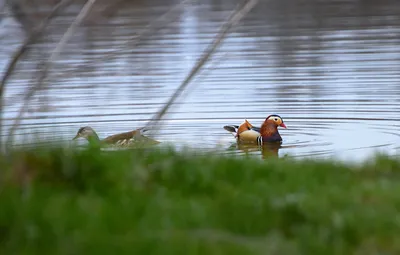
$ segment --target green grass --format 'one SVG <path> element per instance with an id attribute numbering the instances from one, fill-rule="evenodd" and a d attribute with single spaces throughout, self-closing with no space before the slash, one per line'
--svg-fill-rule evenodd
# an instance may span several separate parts
<path id="1" fill-rule="evenodd" d="M 0 178 L 0 254 L 171 254 L 175 255 L 210 254 L 400 254 L 400 161 L 382 156 L 361 165 L 348 165 L 337 162 L 270 158 L 264 161 L 175 152 L 167 149 L 108 152 L 101 152 L 94 150 L 69 150 L 60 148 L 14 151 L 11 156 L 0 158 L 1 173 Z"/>

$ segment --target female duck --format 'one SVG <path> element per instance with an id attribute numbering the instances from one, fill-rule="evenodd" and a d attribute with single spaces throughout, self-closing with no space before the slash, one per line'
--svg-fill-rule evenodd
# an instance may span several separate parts
<path id="1" fill-rule="evenodd" d="M 101 140 L 97 134 L 94 129 L 88 126 L 84 126 L 86 127 L 81 127 L 78 131 L 76 135 L 72 140 L 75 140 L 81 137 L 87 139 L 91 144 L 108 145 L 122 146 L 123 147 L 131 146 L 138 143 L 151 144 L 158 144 L 159 142 L 143 135 L 143 131 L 144 132 L 148 130 L 141 128 L 135 130 L 117 134 L 109 136 Z"/>
<path id="2" fill-rule="evenodd" d="M 282 118 L 278 115 L 273 114 L 267 117 L 263 123 L 260 128 L 255 127 L 248 122 L 247 120 L 239 126 L 232 125 L 230 126 L 224 126 L 224 129 L 232 133 L 237 139 L 237 143 L 255 143 L 259 145 L 269 142 L 282 142 L 282 139 L 280 135 L 278 130 L 278 126 L 281 127 L 286 128 Z"/>

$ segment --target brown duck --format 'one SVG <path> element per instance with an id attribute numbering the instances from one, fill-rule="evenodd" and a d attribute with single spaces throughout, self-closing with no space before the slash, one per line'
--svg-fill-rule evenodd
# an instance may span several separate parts
<path id="1" fill-rule="evenodd" d="M 224 126 L 224 129 L 232 133 L 236 138 L 238 143 L 255 143 L 259 145 L 263 145 L 265 143 L 278 142 L 282 142 L 282 138 L 278 131 L 278 127 L 287 128 L 282 119 L 279 115 L 274 114 L 268 116 L 263 123 L 260 128 L 255 127 L 246 120 L 240 126 L 232 125 L 228 126 Z"/>
<path id="2" fill-rule="evenodd" d="M 144 128 L 140 128 L 135 130 L 117 134 L 109 136 L 101 140 L 97 134 L 94 129 L 88 126 L 84 126 L 86 127 L 81 127 L 78 131 L 76 135 L 72 140 L 75 140 L 81 137 L 87 139 L 91 143 L 97 143 L 101 145 L 110 146 L 117 146 L 126 147 L 133 146 L 137 144 L 148 144 L 146 145 L 154 144 L 158 144 L 159 142 L 143 135 L 144 131 L 148 131 Z"/>

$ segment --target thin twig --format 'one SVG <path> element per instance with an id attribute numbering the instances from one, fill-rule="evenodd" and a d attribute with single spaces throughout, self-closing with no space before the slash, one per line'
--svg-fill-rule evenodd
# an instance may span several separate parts
<path id="1" fill-rule="evenodd" d="M 167 22 L 172 14 L 177 10 L 178 10 L 188 3 L 194 0 L 184 0 L 170 8 L 168 11 L 148 24 L 139 31 L 132 36 L 124 43 L 116 49 L 111 51 L 104 55 L 99 58 L 87 61 L 72 68 L 62 71 L 65 73 L 70 73 L 83 68 L 89 64 L 93 64 L 97 62 L 103 62 L 110 59 L 118 53 L 125 52 L 128 50 L 132 51 L 133 48 L 139 43 L 141 38 L 148 34 L 155 29 L 156 31 L 160 29 L 169 23 Z M 56 77 L 63 76 L 63 74 L 53 76 Z"/>
<path id="2" fill-rule="evenodd" d="M 23 104 L 20 109 L 17 117 L 15 121 L 10 130 L 7 141 L 6 145 L 8 146 L 12 144 L 13 138 L 15 131 L 18 127 L 22 119 L 22 117 L 25 112 L 27 107 L 26 107 L 29 102 L 31 98 L 35 93 L 37 91 L 41 89 L 45 83 L 45 78 L 47 77 L 47 73 L 53 61 L 57 59 L 66 44 L 83 20 L 88 14 L 96 0 L 88 0 L 83 7 L 80 12 L 72 23 L 59 42 L 46 63 L 45 64 L 40 76 L 36 85 L 31 88 L 25 96 L 24 99 Z"/>
<path id="3" fill-rule="evenodd" d="M 209 63 L 210 63 L 208 66 L 201 69 L 201 73 L 200 71 L 197 76 L 194 78 L 193 82 L 195 82 L 198 84 L 209 75 L 210 75 L 213 70 L 215 70 L 215 68 L 223 62 L 227 61 L 232 55 L 227 52 L 226 52 L 220 56 L 217 57 L 212 59 Z M 182 93 L 180 99 L 181 100 L 183 100 L 186 96 L 186 95 L 190 93 L 188 90 L 186 94 Z M 175 103 L 179 103 L 178 99 L 177 101 L 176 99 Z"/>
<path id="4" fill-rule="evenodd" d="M 30 45 L 34 43 L 39 37 L 43 32 L 51 20 L 53 18 L 65 7 L 69 5 L 73 0 L 63 0 L 56 5 L 52 10 L 47 17 L 45 17 L 39 25 L 34 29 L 32 31 L 20 47 L 14 54 L 10 61 L 2 78 L 0 84 L 0 143 L 1 146 L 2 129 L 2 125 L 3 105 L 4 96 L 3 96 L 5 89 L 6 84 L 9 78 L 12 74 L 19 60 L 28 49 Z"/>
<path id="5" fill-rule="evenodd" d="M 210 57 L 220 44 L 225 37 L 229 30 L 241 20 L 251 9 L 255 7 L 259 0 L 248 0 L 242 7 L 237 9 L 229 18 L 227 22 L 221 27 L 215 39 L 209 47 L 204 51 L 203 55 L 192 69 L 188 75 L 179 87 L 175 91 L 168 101 L 162 108 L 159 112 L 156 113 L 154 117 L 150 120 L 146 126 L 147 127 L 152 130 L 156 130 L 157 124 L 163 117 L 174 102 L 188 85 L 193 78 L 199 71 L 204 64 L 208 61 Z"/>

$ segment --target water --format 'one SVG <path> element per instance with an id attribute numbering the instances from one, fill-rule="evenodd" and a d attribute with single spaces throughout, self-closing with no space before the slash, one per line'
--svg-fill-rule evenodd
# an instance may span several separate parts
<path id="1" fill-rule="evenodd" d="M 200 150 L 216 148 L 222 153 L 262 155 L 260 151 L 253 148 L 236 148 L 233 136 L 223 129 L 223 125 L 240 124 L 245 119 L 258 126 L 270 114 L 279 114 L 289 128 L 280 132 L 284 140 L 281 148 L 271 150 L 281 156 L 287 154 L 297 157 L 334 157 L 354 160 L 365 159 L 378 151 L 397 155 L 400 147 L 400 16 L 400 6 L 394 1 L 354 1 L 272 0 L 262 2 L 230 33 L 221 46 L 191 84 L 189 88 L 173 107 L 155 138 L 164 143 L 173 143 L 179 148 L 186 145 Z M 91 125 L 102 137 L 142 126 L 160 109 L 184 79 L 239 1 L 189 1 L 186 5 L 175 8 L 136 43 L 126 43 L 130 38 L 172 8 L 178 1 L 153 0 L 126 4 L 111 14 L 96 12 L 88 17 L 83 27 L 76 32 L 51 71 L 47 88 L 34 95 L 17 135 L 17 143 L 26 143 L 35 136 L 48 140 L 71 139 L 80 126 Z M 44 39 L 34 47 L 18 68 L 6 90 L 5 131 L 10 128 L 22 102 L 22 96 L 37 75 L 38 61 L 46 59 L 80 7 L 76 5 L 52 23 Z M 4 67 L 12 49 L 22 42 L 24 34 L 22 27 L 12 16 L 4 15 L 0 25 L 1 54 L 0 66 Z"/>

